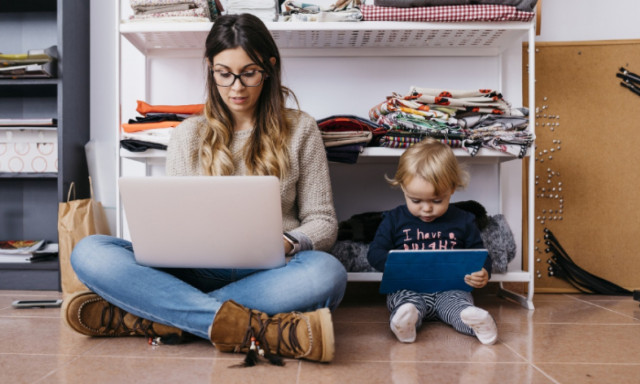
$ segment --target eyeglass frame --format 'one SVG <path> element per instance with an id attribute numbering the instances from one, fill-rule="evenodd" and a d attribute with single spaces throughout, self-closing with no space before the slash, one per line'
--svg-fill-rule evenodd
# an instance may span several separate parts
<path id="1" fill-rule="evenodd" d="M 210 68 L 212 75 L 213 81 L 216 86 L 225 87 L 231 87 L 235 84 L 236 80 L 239 80 L 243 87 L 257 87 L 263 84 L 265 79 L 270 76 L 263 70 L 252 70 L 243 72 L 239 74 L 234 73 L 229 71 L 224 72 L 222 71 L 218 71 L 212 68 Z M 258 72 L 262 75 L 261 79 L 259 83 L 255 85 L 248 85 L 244 83 L 241 77 L 242 75 L 251 72 Z M 220 73 L 224 73 L 232 75 L 234 78 L 232 82 L 228 85 L 221 85 L 216 82 L 215 75 L 216 71 Z"/>

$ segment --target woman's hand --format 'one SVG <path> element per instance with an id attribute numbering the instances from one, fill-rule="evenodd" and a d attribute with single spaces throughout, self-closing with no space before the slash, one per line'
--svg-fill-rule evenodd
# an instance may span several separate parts
<path id="1" fill-rule="evenodd" d="M 485 287 L 489 280 L 489 275 L 486 269 L 482 268 L 482 270 L 466 275 L 464 279 L 466 283 L 470 286 L 474 288 L 480 288 Z"/>
<path id="2" fill-rule="evenodd" d="M 292 251 L 293 247 L 291 243 L 285 240 L 283 240 L 284 244 L 284 247 L 285 255 L 287 255 Z"/>

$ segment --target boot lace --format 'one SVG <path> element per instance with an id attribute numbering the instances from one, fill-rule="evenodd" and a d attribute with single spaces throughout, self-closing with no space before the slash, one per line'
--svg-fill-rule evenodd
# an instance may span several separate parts
<path id="1" fill-rule="evenodd" d="M 303 358 L 309 355 L 313 348 L 313 342 L 310 322 L 308 318 L 300 313 L 294 311 L 292 320 L 284 320 L 281 318 L 272 318 L 270 317 L 265 320 L 262 319 L 259 313 L 253 311 L 249 311 L 249 322 L 245 336 L 242 345 L 246 347 L 250 346 L 252 336 L 262 344 L 266 352 L 270 353 L 271 349 L 266 337 L 267 330 L 274 327 L 277 331 L 277 344 L 274 346 L 275 354 L 280 355 L 282 351 L 286 351 L 296 358 Z M 302 326 L 306 325 L 309 339 L 309 347 L 305 352 L 298 339 L 297 332 L 297 328 L 302 319 L 304 322 Z M 255 328 L 253 325 L 255 319 Z"/>

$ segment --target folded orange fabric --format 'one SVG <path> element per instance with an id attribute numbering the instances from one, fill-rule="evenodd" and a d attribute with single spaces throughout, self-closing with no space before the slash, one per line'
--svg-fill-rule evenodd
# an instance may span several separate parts
<path id="1" fill-rule="evenodd" d="M 160 128 L 169 128 L 176 127 L 181 121 L 160 121 L 162 122 L 138 123 L 126 123 L 122 124 L 123 130 L 128 133 Z"/>
<path id="2" fill-rule="evenodd" d="M 205 104 L 174 105 L 151 105 L 143 101 L 137 100 L 137 107 L 136 111 L 143 115 L 154 112 L 157 113 L 164 113 L 187 114 L 198 114 L 202 112 Z"/>

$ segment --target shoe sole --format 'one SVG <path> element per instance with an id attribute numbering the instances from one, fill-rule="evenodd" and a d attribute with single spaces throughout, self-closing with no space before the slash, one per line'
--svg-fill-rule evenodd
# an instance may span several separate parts
<path id="1" fill-rule="evenodd" d="M 78 316 L 78 299 L 84 296 L 98 296 L 91 291 L 80 291 L 72 294 L 65 298 L 63 302 L 61 309 L 63 316 L 64 323 L 72 330 L 84 335 L 89 336 L 94 336 L 96 335 L 85 328 L 78 328 L 76 323 Z M 86 301 L 83 298 L 82 302 Z"/>
<path id="2" fill-rule="evenodd" d="M 329 362 L 333 360 L 335 352 L 335 347 L 334 332 L 332 318 L 330 310 L 327 308 L 323 308 L 319 310 L 319 316 L 322 338 L 322 353 L 320 359 L 317 361 L 324 362 Z"/>

